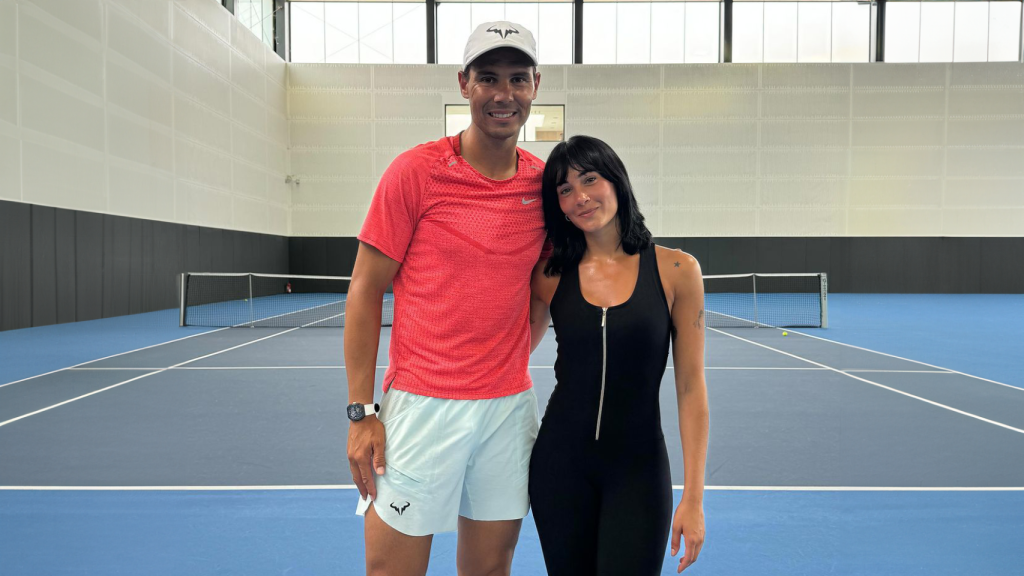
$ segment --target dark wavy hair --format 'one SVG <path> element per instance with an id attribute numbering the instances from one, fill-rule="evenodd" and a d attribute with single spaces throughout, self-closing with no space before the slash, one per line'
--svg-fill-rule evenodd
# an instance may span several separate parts
<path id="1" fill-rule="evenodd" d="M 542 178 L 542 199 L 546 232 L 553 246 L 553 253 L 543 272 L 549 276 L 561 274 L 564 268 L 578 265 L 587 248 L 584 233 L 566 218 L 560 207 L 556 188 L 565 183 L 570 169 L 574 169 L 580 172 L 596 172 L 614 185 L 618 204 L 617 216 L 623 251 L 632 256 L 653 243 L 652 236 L 644 222 L 644 217 L 640 211 L 625 167 L 621 160 L 608 144 L 596 138 L 579 135 L 556 145 L 548 158 Z"/>

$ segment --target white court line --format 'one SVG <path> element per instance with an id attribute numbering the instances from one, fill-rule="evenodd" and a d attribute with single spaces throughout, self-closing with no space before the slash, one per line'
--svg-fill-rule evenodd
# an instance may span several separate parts
<path id="1" fill-rule="evenodd" d="M 89 393 L 35 411 L 0 423 L 0 427 L 4 426 L 23 419 L 93 395 L 160 373 L 183 365 L 227 352 L 242 347 L 285 334 L 299 329 L 306 326 L 301 326 L 272 334 L 268 336 L 247 342 L 222 350 L 186 361 L 167 368 L 162 369 L 135 377 Z M 344 314 L 344 313 L 331 317 L 333 318 Z"/>
<path id="2" fill-rule="evenodd" d="M 168 344 L 181 341 L 187 339 L 228 329 L 228 327 L 224 327 L 194 334 L 173 340 L 119 353 L 97 359 L 91 360 L 67 367 L 4 384 L 0 384 L 0 388 L 44 376 L 61 372 L 66 370 L 75 369 L 82 366 L 103 360 Z"/>
<path id="3" fill-rule="evenodd" d="M 917 400 L 997 426 L 1019 433 L 1024 434 L 1024 430 L 1017 428 L 992 420 L 918 396 L 875 382 L 860 377 L 790 353 L 713 328 L 706 328 L 733 338 L 797 359 L 819 366 L 823 367 L 846 376 Z"/>
<path id="4" fill-rule="evenodd" d="M 345 369 L 345 366 L 321 366 L 313 365 L 305 366 L 298 366 L 186 366 L 165 368 L 157 367 L 92 367 L 70 368 L 66 370 L 81 371 L 118 371 L 175 370 L 338 370 Z M 774 371 L 828 371 L 834 369 L 817 367 L 705 367 L 705 370 Z M 883 373 L 913 373 L 936 374 L 955 374 L 955 372 L 942 370 L 879 370 L 855 369 L 853 370 L 838 370 L 847 373 L 860 372 Z M 552 365 L 529 365 L 528 369 L 553 369 Z M 388 365 L 379 365 L 375 369 L 387 369 Z M 673 370 L 674 366 L 666 366 L 667 370 Z"/>
<path id="5" fill-rule="evenodd" d="M 848 369 L 842 371 L 848 373 L 913 373 L 936 374 L 954 374 L 954 372 L 945 370 L 885 370 L 863 369 Z"/>
<path id="6" fill-rule="evenodd" d="M 202 335 L 209 334 L 232 328 L 237 328 L 249 324 L 249 322 L 244 322 L 233 326 L 217 328 L 165 342 L 160 343 L 115 354 L 109 356 L 91 360 L 67 367 L 3 384 L 0 384 L 0 388 L 37 378 L 61 372 L 66 370 L 77 369 L 83 366 L 104 360 L 180 341 Z M 306 311 L 343 302 L 345 300 L 341 300 L 304 309 L 280 314 L 260 319 L 263 321 L 283 316 Z M 148 368 L 127 368 L 135 370 L 145 370 Z M 154 370 L 160 370 L 160 368 L 151 368 Z M 327 318 L 332 319 L 338 315 Z"/>
<path id="7" fill-rule="evenodd" d="M 1019 387 L 959 371 L 923 362 L 865 348 L 797 331 L 785 329 L 791 333 L 823 341 L 890 357 L 957 374 L 1024 392 L 1024 388 Z M 776 330 L 782 330 L 780 327 Z"/>
<path id="8" fill-rule="evenodd" d="M 297 490 L 357 490 L 355 485 L 341 484 L 329 485 L 274 485 L 212 486 L 0 486 L 0 491 L 274 491 Z M 716 486 L 705 486 L 706 491 L 773 491 L 848 492 L 1024 492 L 1024 487 L 918 487 L 798 486 Z M 673 490 L 682 490 L 684 485 L 672 485 Z"/>

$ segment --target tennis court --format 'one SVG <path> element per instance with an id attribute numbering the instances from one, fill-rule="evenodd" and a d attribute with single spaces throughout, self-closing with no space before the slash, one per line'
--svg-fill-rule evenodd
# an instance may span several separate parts
<path id="1" fill-rule="evenodd" d="M 544 207 L 533 179 L 557 145 L 583 135 L 606 141 L 625 166 L 636 203 L 656 244 L 693 255 L 705 277 L 706 373 L 711 419 L 704 505 L 707 534 L 692 575 L 1016 576 L 1024 572 L 1024 102 L 1024 0 L 690 0 L 0 0 L 0 576 L 364 575 L 364 537 L 346 452 L 345 303 L 363 225 L 385 174 L 402 153 L 427 142 L 440 145 L 438 202 L 418 222 L 440 223 L 431 254 L 447 266 L 478 258 L 467 270 L 505 271 L 509 213 L 526 221 Z M 504 43 L 524 41 L 538 77 L 492 86 L 505 108 L 492 117 L 509 161 L 516 134 L 515 176 L 482 167 L 472 152 L 486 98 L 465 97 L 459 75 L 484 86 L 464 58 L 476 28 Z M 661 421 L 678 503 L 684 476 L 672 359 L 660 387 Z M 550 329 L 528 367 L 542 412 L 554 389 L 555 336 Z M 514 558 L 513 575 L 546 574 L 534 518 L 526 517 Z M 491 294 L 467 274 L 448 323 L 472 327 Z M 434 536 L 429 575 L 456 574 L 456 534 Z M 396 302 L 387 297 L 377 358 L 377 398 L 386 368 Z M 465 177 L 470 212 L 454 208 L 448 191 Z M 629 410 L 600 404 L 603 418 L 627 418 Z M 509 196 L 485 200 L 475 192 L 493 185 Z M 678 560 L 665 552 L 663 574 L 675 574 Z M 470 215 L 473 227 L 448 219 Z"/>
<path id="2" fill-rule="evenodd" d="M 178 309 L 141 315 L 0 334 L 6 356 L 0 391 L 0 550 L 5 574 L 62 574 L 77 570 L 104 574 L 360 573 L 362 569 L 362 520 L 352 514 L 357 499 L 344 454 L 346 388 L 341 351 L 344 328 L 180 328 Z M 1020 356 L 1005 358 L 1023 334 L 1019 324 L 989 332 L 956 319 L 949 308 L 934 309 L 932 317 L 883 316 L 893 304 L 909 307 L 915 296 L 831 296 L 832 322 L 853 326 L 809 329 L 708 328 L 707 375 L 713 417 L 707 476 L 708 545 L 693 573 L 817 574 L 826 573 L 1012 574 L 1024 557 L 1015 543 L 1024 535 L 1024 383 Z M 910 343 L 922 357 L 945 357 L 962 368 L 958 370 L 832 339 L 871 340 L 892 351 L 899 336 L 942 326 L 954 333 Z M 681 489 L 682 466 L 671 368 L 662 383 L 662 416 L 677 490 Z M 554 336 L 550 333 L 531 359 L 531 375 L 542 407 L 553 388 Z M 513 573 L 544 572 L 535 530 L 528 518 L 516 556 Z M 1022 305 L 1021 296 L 955 296 L 959 309 L 985 314 Z M 450 534 L 436 536 L 430 574 L 453 574 L 455 538 Z M 76 341 L 47 360 L 14 361 L 34 347 Z M 956 349 L 975 338 L 993 357 L 957 358 Z M 142 347 L 103 339 L 109 331 L 134 333 Z M 382 328 L 378 385 L 386 363 L 389 328 Z M 887 322 L 883 339 L 866 326 Z M 674 562 L 667 557 L 664 573 L 673 573 Z M 82 353 L 97 357 L 79 364 Z"/>

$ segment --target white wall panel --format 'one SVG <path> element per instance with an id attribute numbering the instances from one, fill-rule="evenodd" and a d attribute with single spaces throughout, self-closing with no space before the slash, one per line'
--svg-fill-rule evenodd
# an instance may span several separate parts
<path id="1" fill-rule="evenodd" d="M 242 196 L 264 200 L 268 200 L 267 183 L 267 175 L 263 170 L 235 160 L 233 164 L 233 189 L 237 196 Z"/>
<path id="2" fill-rule="evenodd" d="M 229 45 L 212 31 L 195 20 L 190 14 L 180 7 L 176 7 L 174 11 L 173 30 L 175 44 L 181 50 L 222 78 L 230 80 L 231 68 L 231 50 Z"/>
<path id="3" fill-rule="evenodd" d="M 174 59 L 174 85 L 177 90 L 223 114 L 229 115 L 231 111 L 231 96 L 232 88 L 231 84 L 194 60 L 180 52 L 176 52 Z"/>
<path id="4" fill-rule="evenodd" d="M 176 0 L 177 5 L 193 16 L 199 22 L 209 29 L 225 42 L 230 42 L 230 25 L 233 18 L 231 14 L 225 10 L 217 0 Z"/>
<path id="5" fill-rule="evenodd" d="M 766 236 L 842 236 L 845 228 L 845 210 L 822 208 L 792 208 L 782 209 L 770 207 L 762 207 L 758 215 L 758 234 Z"/>
<path id="6" fill-rule="evenodd" d="M 231 159 L 229 155 L 179 139 L 176 143 L 175 158 L 176 175 L 181 179 L 227 191 L 231 191 L 232 168 Z"/>
<path id="7" fill-rule="evenodd" d="M 22 140 L 22 152 L 23 201 L 42 205 L 101 212 L 107 209 L 107 191 L 103 155 L 99 153 L 76 153 L 69 150 Z"/>
<path id="8" fill-rule="evenodd" d="M 107 102 L 142 117 L 172 127 L 173 110 L 172 93 L 168 86 L 155 81 L 108 58 L 106 69 Z"/>
<path id="9" fill-rule="evenodd" d="M 850 131 L 849 121 L 817 120 L 772 120 L 764 120 L 761 124 L 761 145 L 766 146 L 841 147 L 845 148 L 849 145 Z"/>
<path id="10" fill-rule="evenodd" d="M 184 214 L 178 218 L 185 223 L 222 228 L 234 228 L 233 215 L 232 194 L 222 191 L 205 187 L 201 185 L 177 180 L 178 206 L 179 212 L 184 206 Z"/>
<path id="11" fill-rule="evenodd" d="M 562 92 L 540 90 L 545 103 L 566 104 L 565 135 L 588 134 L 607 140 L 624 159 L 654 234 L 698 236 L 1024 234 L 1024 223 L 1010 216 L 995 218 L 984 233 L 974 223 L 1004 207 L 1014 216 L 1024 203 L 1024 65 L 999 63 L 999 73 L 982 70 L 992 64 L 876 64 L 669 65 L 544 67 L 544 75 L 565 79 Z M 442 121 L 443 104 L 463 102 L 446 67 L 305 65 L 290 67 L 291 169 L 304 183 L 292 190 L 292 235 L 356 235 L 379 176 L 398 153 L 420 142 L 441 137 L 429 132 Z M 974 210 L 963 224 L 949 223 L 961 205 Z M 545 158 L 553 143 L 521 143 Z"/>
<path id="12" fill-rule="evenodd" d="M 243 56 L 252 63 L 263 73 L 265 66 L 265 46 L 259 37 L 254 34 L 249 28 L 244 25 L 237 19 L 232 19 L 231 28 L 231 45 L 237 53 Z"/>
<path id="13" fill-rule="evenodd" d="M 61 79 L 101 97 L 103 93 L 103 61 L 102 44 L 91 39 L 84 41 L 64 34 L 56 27 L 32 15 L 31 11 L 22 8 L 19 20 L 19 57 L 22 61 L 33 65 Z"/>
<path id="14" fill-rule="evenodd" d="M 76 0 L 72 2 L 65 0 L 21 0 L 23 16 L 27 10 L 34 12 L 43 11 L 64 24 L 69 28 L 82 35 L 98 42 L 102 42 L 102 2 L 98 0 Z"/>
<path id="15" fill-rule="evenodd" d="M 950 117 L 969 115 L 977 116 L 986 115 L 1024 115 L 1024 86 L 1014 88 L 979 88 L 968 90 L 954 89 L 949 92 L 949 113 Z"/>
<path id="16" fill-rule="evenodd" d="M 845 207 L 848 183 L 846 179 L 791 179 L 773 178 L 760 181 L 760 207 L 765 208 L 798 207 L 803 208 L 825 208 L 836 209 L 840 207 Z"/>
<path id="17" fill-rule="evenodd" d="M 104 151 L 104 115 L 102 107 L 95 104 L 75 97 L 23 73 L 20 77 L 20 102 L 22 127 L 47 134 L 101 151 Z"/>
<path id="18" fill-rule="evenodd" d="M 664 107 L 664 118 L 687 119 L 713 118 L 718 119 L 741 118 L 756 118 L 758 114 L 758 93 L 754 91 L 745 92 L 735 91 L 722 92 L 706 91 L 693 91 L 691 92 L 667 92 L 663 93 Z M 645 109 L 644 115 L 648 114 Z M 658 118 L 655 113 L 653 117 Z"/>
<path id="19" fill-rule="evenodd" d="M 235 86 L 240 88 L 248 93 L 252 97 L 261 102 L 265 100 L 265 77 L 262 66 L 258 66 L 234 52 L 231 53 L 231 80 Z"/>
<path id="20" fill-rule="evenodd" d="M 1003 208 L 972 208 L 946 208 L 943 212 L 943 235 L 958 236 L 987 236 L 992 234 L 992 230 L 1007 230 L 1019 227 L 1024 220 L 1024 208 L 1007 209 Z"/>
<path id="21" fill-rule="evenodd" d="M 234 228 L 243 230 L 258 231 L 267 229 L 268 225 L 268 205 L 264 202 L 249 199 L 237 196 L 233 197 Z"/>
<path id="22" fill-rule="evenodd" d="M 850 207 L 877 207 L 890 206 L 913 207 L 941 207 L 942 201 L 942 179 L 905 179 L 899 180 L 877 179 L 871 180 L 857 179 L 851 180 L 849 203 Z"/>
<path id="23" fill-rule="evenodd" d="M 849 91 L 835 90 L 827 92 L 799 92 L 779 91 L 765 92 L 762 96 L 762 110 L 765 118 L 849 118 Z"/>
<path id="24" fill-rule="evenodd" d="M 929 149 L 898 148 L 876 149 L 854 149 L 851 156 L 852 162 L 851 176 L 860 177 L 910 177 L 925 178 L 942 174 L 944 153 L 941 147 L 934 147 Z"/>
<path id="25" fill-rule="evenodd" d="M 308 118 L 313 119 L 371 119 L 371 95 L 367 93 L 355 93 L 312 91 L 299 91 L 292 89 L 289 94 L 289 118 L 294 119 Z"/>
<path id="26" fill-rule="evenodd" d="M 924 208 L 850 208 L 848 214 L 848 222 L 847 235 L 852 236 L 936 236 L 943 235 L 943 217 L 942 210 L 937 208 L 930 209 Z"/>
<path id="27" fill-rule="evenodd" d="M 922 117 L 926 116 L 943 117 L 945 113 L 946 94 L 939 89 L 929 91 L 855 91 L 853 95 L 853 116 L 857 118 L 878 117 Z"/>
<path id="28" fill-rule="evenodd" d="M 945 202 L 945 207 L 966 207 L 977 206 L 1000 207 L 1024 207 L 1024 178 L 1018 179 L 950 179 L 946 181 Z"/>
<path id="29" fill-rule="evenodd" d="M 141 122 L 112 112 L 107 114 L 109 153 L 113 156 L 172 173 L 174 169 L 174 139 L 170 130 L 148 122 Z"/>
<path id="30" fill-rule="evenodd" d="M 169 214 L 173 214 L 175 209 L 174 178 L 167 175 L 112 164 L 109 173 L 109 212 L 132 217 L 161 220 L 166 219 Z"/>
<path id="31" fill-rule="evenodd" d="M 407 149 L 423 143 L 435 141 L 444 136 L 444 123 L 436 119 L 428 122 L 408 122 L 382 121 L 374 123 L 375 137 L 375 143 L 377 147 L 394 147 Z"/>
<path id="32" fill-rule="evenodd" d="M 237 125 L 233 125 L 228 132 L 231 138 L 231 150 L 236 158 L 240 158 L 258 166 L 265 166 L 267 162 L 267 142 L 261 137 Z"/>
<path id="33" fill-rule="evenodd" d="M 1024 118 L 972 119 L 950 118 L 948 122 L 948 139 L 947 143 L 951 146 L 974 146 L 997 145 L 1024 146 Z"/>
<path id="34" fill-rule="evenodd" d="M 172 49 L 170 44 L 163 38 L 153 34 L 150 29 L 136 19 L 117 10 L 108 10 L 108 47 L 119 54 L 141 66 L 146 71 L 156 76 L 161 80 L 169 83 L 171 79 L 171 61 Z"/>
<path id="35" fill-rule="evenodd" d="M 898 119 L 856 120 L 852 122 L 852 146 L 925 146 L 941 144 L 945 137 L 945 118 L 918 120 Z"/>
<path id="36" fill-rule="evenodd" d="M 198 142 L 225 152 L 232 152 L 232 131 L 233 125 L 230 119 L 200 104 L 179 95 L 175 97 L 174 104 L 175 108 L 174 113 L 175 129 L 180 137 Z"/>
<path id="37" fill-rule="evenodd" d="M 295 150 L 292 153 L 292 170 L 297 174 L 319 178 L 366 178 L 372 176 L 372 166 L 373 152 L 360 150 L 327 151 Z"/>
<path id="38" fill-rule="evenodd" d="M 0 121 L 6 122 L 15 126 L 18 122 L 18 90 L 17 75 L 15 69 L 0 63 Z"/>
<path id="39" fill-rule="evenodd" d="M 17 53 L 17 7 L 15 3 L 9 1 L 7 2 L 0 2 L 0 56 L 6 56 L 12 59 L 16 57 Z"/>
<path id="40" fill-rule="evenodd" d="M 262 103 L 254 99 L 244 91 L 233 88 L 231 102 L 231 118 L 240 123 L 249 129 L 260 134 L 266 134 L 267 130 L 266 119 L 266 112 Z"/>
<path id="41" fill-rule="evenodd" d="M 20 142 L 17 138 L 0 133 L 0 198 L 7 200 L 22 200 L 21 181 L 21 161 Z"/>

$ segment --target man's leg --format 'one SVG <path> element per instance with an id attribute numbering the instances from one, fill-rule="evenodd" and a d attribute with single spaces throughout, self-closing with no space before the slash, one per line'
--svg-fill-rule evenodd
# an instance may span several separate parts
<path id="1" fill-rule="evenodd" d="M 366 551 L 366 572 L 368 576 L 422 576 L 426 574 L 432 540 L 432 536 L 408 536 L 387 525 L 376 513 L 375 507 L 371 504 L 365 514 L 364 532 Z"/>
<path id="2" fill-rule="evenodd" d="M 522 520 L 488 521 L 478 521 L 459 516 L 457 566 L 459 576 L 505 576 L 510 575 L 514 549 L 518 541 Z"/>

